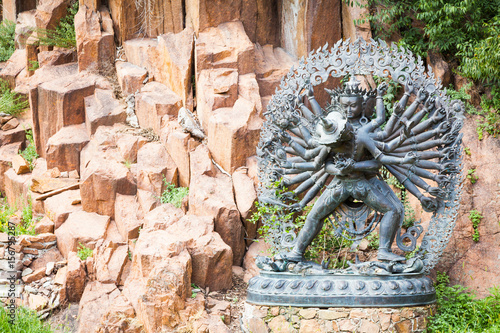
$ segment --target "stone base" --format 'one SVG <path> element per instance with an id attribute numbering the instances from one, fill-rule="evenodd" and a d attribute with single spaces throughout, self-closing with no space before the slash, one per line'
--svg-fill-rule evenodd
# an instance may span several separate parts
<path id="1" fill-rule="evenodd" d="M 330 308 L 324 309 L 277 306 L 273 307 L 255 305 L 246 303 L 242 319 L 242 332 L 256 332 L 304 333 L 357 332 L 368 332 L 372 333 L 393 332 L 407 333 L 414 332 L 424 332 L 427 324 L 427 318 L 431 313 L 435 313 L 435 305 L 429 305 L 413 307 L 389 308 Z"/>

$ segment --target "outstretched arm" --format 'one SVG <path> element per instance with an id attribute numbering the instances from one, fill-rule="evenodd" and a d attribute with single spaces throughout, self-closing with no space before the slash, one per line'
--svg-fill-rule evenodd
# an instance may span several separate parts
<path id="1" fill-rule="evenodd" d="M 406 156 L 402 158 L 394 156 L 389 156 L 384 154 L 381 150 L 377 148 L 375 143 L 373 139 L 372 139 L 368 135 L 364 136 L 360 136 L 359 138 L 361 142 L 364 146 L 373 156 L 376 160 L 383 164 L 413 164 L 416 160 L 416 156 L 410 152 Z"/>

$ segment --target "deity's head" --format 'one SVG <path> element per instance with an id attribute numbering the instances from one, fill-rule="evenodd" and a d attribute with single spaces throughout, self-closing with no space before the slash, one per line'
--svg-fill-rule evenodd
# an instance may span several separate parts
<path id="1" fill-rule="evenodd" d="M 332 104 L 337 104 L 348 119 L 353 120 L 363 117 L 370 118 L 373 113 L 373 103 L 369 103 L 375 95 L 375 91 L 368 91 L 361 89 L 359 81 L 352 75 L 349 80 L 342 89 L 327 90 L 332 98 Z"/>

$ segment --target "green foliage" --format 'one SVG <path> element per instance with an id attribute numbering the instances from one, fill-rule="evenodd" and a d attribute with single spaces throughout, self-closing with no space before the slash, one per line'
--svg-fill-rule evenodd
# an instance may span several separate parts
<path id="1" fill-rule="evenodd" d="M 8 233 L 8 222 L 10 218 L 15 212 L 13 208 L 9 206 L 4 198 L 0 198 L 0 232 Z"/>
<path id="2" fill-rule="evenodd" d="M 167 182 L 165 178 L 163 180 L 166 187 L 166 188 L 163 192 L 160 197 L 160 200 L 162 204 L 169 203 L 173 204 L 175 207 L 179 208 L 181 207 L 183 198 L 187 196 L 190 190 L 186 187 L 178 187 L 176 188 L 174 184 Z"/>
<path id="3" fill-rule="evenodd" d="M 478 122 L 477 131 L 479 140 L 482 140 L 485 132 L 494 137 L 500 134 L 500 87 L 496 86 L 493 86 L 491 92 L 491 100 L 484 95 L 483 95 L 481 99 L 481 105 L 482 111 L 478 114 L 482 117 Z"/>
<path id="4" fill-rule="evenodd" d="M 471 156 L 471 152 L 469 147 L 464 147 L 464 151 L 467 156 Z"/>
<path id="5" fill-rule="evenodd" d="M 377 86 L 381 84 L 383 82 L 387 82 L 388 86 L 387 90 L 383 97 L 384 104 L 387 115 L 388 117 L 392 114 L 394 103 L 399 90 L 400 86 L 397 82 L 389 78 L 384 78 L 376 76 L 373 76 L 375 82 Z"/>
<path id="6" fill-rule="evenodd" d="M 10 318 L 6 310 L 3 306 L 0 306 L 0 332 L 5 333 L 52 333 L 53 331 L 49 323 L 46 323 L 39 319 L 36 311 L 31 310 L 24 307 L 19 307 L 16 311 L 15 320 L 13 324 L 10 323 Z"/>
<path id="7" fill-rule="evenodd" d="M 369 247 L 373 249 L 378 249 L 379 247 L 379 234 L 376 232 L 371 232 L 366 238 L 369 242 Z"/>
<path id="8" fill-rule="evenodd" d="M 93 254 L 93 250 L 85 246 L 84 244 L 80 243 L 79 244 L 77 252 L 77 256 L 83 261 L 85 261 L 87 258 L 92 256 Z"/>
<path id="9" fill-rule="evenodd" d="M 490 290 L 491 295 L 483 299 L 476 299 L 473 293 L 461 286 L 449 286 L 449 278 L 446 274 L 438 272 L 436 285 L 437 303 L 437 310 L 436 314 L 429 318 L 429 323 L 426 330 L 430 333 L 459 332 L 500 332 L 500 291 L 497 287 Z"/>
<path id="10" fill-rule="evenodd" d="M 47 29 L 36 29 L 36 30 L 40 44 L 41 45 L 55 46 L 65 48 L 71 48 L 76 47 L 76 37 L 74 23 L 74 17 L 78 11 L 79 5 L 78 1 L 73 1 L 68 9 L 68 13 L 65 17 L 61 19 L 58 25 L 55 30 Z"/>
<path id="11" fill-rule="evenodd" d="M 14 40 L 15 32 L 15 23 L 11 21 L 5 20 L 0 23 L 0 62 L 7 61 L 15 51 L 15 38 Z"/>
<path id="12" fill-rule="evenodd" d="M 480 222 L 483 217 L 479 211 L 475 210 L 471 210 L 469 213 L 469 218 L 472 224 L 474 232 L 472 236 L 474 242 L 478 242 L 479 240 L 479 232 L 478 227 Z"/>
<path id="13" fill-rule="evenodd" d="M 471 183 L 471 184 L 475 184 L 479 179 L 479 177 L 475 174 L 476 170 L 477 169 L 468 169 L 467 174 L 467 179 L 469 179 Z"/>
<path id="14" fill-rule="evenodd" d="M 35 147 L 32 131 L 33 130 L 30 129 L 26 130 L 26 137 L 28 141 L 28 145 L 27 146 L 24 150 L 19 152 L 20 155 L 28 162 L 30 170 L 33 170 L 35 163 L 36 160 L 39 156 L 36 151 L 36 145 Z"/>
<path id="15" fill-rule="evenodd" d="M 37 221 L 33 216 L 32 204 L 30 196 L 28 197 L 27 204 L 22 206 L 21 215 L 22 220 L 21 223 L 17 224 L 14 232 L 16 236 L 21 235 L 35 235 L 35 224 Z M 5 199 L 0 199 L 0 232 L 8 233 L 8 223 L 10 219 L 15 213 L 16 210 L 15 207 L 11 207 L 6 203 Z"/>
<path id="16" fill-rule="evenodd" d="M 34 71 L 38 69 L 39 67 L 39 62 L 35 60 L 29 60 L 29 65 L 28 70 L 30 71 Z"/>
<path id="17" fill-rule="evenodd" d="M 29 105 L 29 101 L 22 97 L 21 95 L 14 92 L 10 89 L 8 82 L 4 81 L 5 80 L 0 79 L 0 112 L 15 116 L 23 112 Z"/>

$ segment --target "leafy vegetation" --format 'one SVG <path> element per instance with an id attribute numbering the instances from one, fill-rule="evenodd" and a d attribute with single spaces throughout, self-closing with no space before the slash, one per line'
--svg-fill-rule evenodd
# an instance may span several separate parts
<path id="1" fill-rule="evenodd" d="M 38 317 L 36 311 L 31 310 L 24 307 L 19 307 L 16 311 L 15 320 L 13 324 L 11 324 L 9 314 L 3 306 L 0 306 L 0 332 L 5 333 L 52 333 L 53 331 L 50 324 L 42 321 Z"/>
<path id="2" fill-rule="evenodd" d="M 175 185 L 167 182 L 165 178 L 163 180 L 166 187 L 160 197 L 160 201 L 162 204 L 169 203 L 173 204 L 175 207 L 179 208 L 181 207 L 183 198 L 189 194 L 189 189 L 186 187 L 175 187 Z"/>
<path id="3" fill-rule="evenodd" d="M 500 290 L 496 288 L 491 289 L 489 296 L 483 299 L 477 299 L 472 292 L 461 286 L 449 286 L 449 278 L 446 274 L 438 272 L 437 277 L 436 289 L 437 299 L 437 310 L 436 314 L 429 318 L 429 323 L 426 330 L 430 333 L 459 332 L 484 332 L 489 333 L 500 332 Z"/>
<path id="4" fill-rule="evenodd" d="M 15 51 L 15 38 L 14 40 L 15 32 L 15 23 L 9 20 L 5 20 L 0 23 L 0 62 L 7 61 Z"/>
<path id="5" fill-rule="evenodd" d="M 16 236 L 21 235 L 35 235 L 35 225 L 37 221 L 33 216 L 32 204 L 30 196 L 28 197 L 27 204 L 22 205 L 21 214 L 21 222 L 17 224 L 14 231 Z M 16 208 L 9 206 L 5 199 L 0 198 L 0 232 L 8 233 L 8 223 L 12 216 L 13 217 L 16 212 Z"/>
<path id="6" fill-rule="evenodd" d="M 471 184 L 475 184 L 479 179 L 479 177 L 475 174 L 476 170 L 477 169 L 468 169 L 467 174 L 467 179 L 469 179 L 471 183 Z"/>
<path id="7" fill-rule="evenodd" d="M 469 218 L 472 224 L 474 232 L 472 236 L 472 238 L 474 242 L 478 242 L 480 237 L 478 227 L 483 217 L 479 211 L 475 210 L 471 210 L 469 213 Z"/>
<path id="8" fill-rule="evenodd" d="M 486 97 L 488 96 L 483 95 L 481 99 L 481 106 L 482 110 L 478 113 L 483 117 L 478 121 L 478 125 L 477 129 L 479 140 L 483 139 L 484 132 L 485 132 L 494 137 L 500 134 L 500 86 L 493 86 L 491 92 L 491 98 Z"/>
<path id="9" fill-rule="evenodd" d="M 34 143 L 33 134 L 31 129 L 27 129 L 29 130 L 26 130 L 26 137 L 28 141 L 28 143 L 27 147 L 23 150 L 18 153 L 28 162 L 28 163 L 30 170 L 33 170 L 35 163 L 36 160 L 39 156 L 36 151 L 36 147 Z"/>
<path id="10" fill-rule="evenodd" d="M 84 244 L 80 243 L 79 244 L 77 252 L 77 256 L 83 261 L 85 261 L 87 258 L 92 256 L 93 254 L 93 250 L 85 246 Z"/>
<path id="11" fill-rule="evenodd" d="M 29 101 L 24 98 L 20 95 L 14 92 L 10 88 L 9 83 L 1 79 L 0 80 L 0 112 L 8 114 L 14 116 L 16 116 L 24 111 L 29 105 Z"/>
<path id="12" fill-rule="evenodd" d="M 68 13 L 65 17 L 61 19 L 58 25 L 54 30 L 50 29 L 36 29 L 40 45 L 55 46 L 65 48 L 71 48 L 76 47 L 76 36 L 74 24 L 74 17 L 78 11 L 79 5 L 79 1 L 72 1 L 72 3 L 68 9 Z"/>

